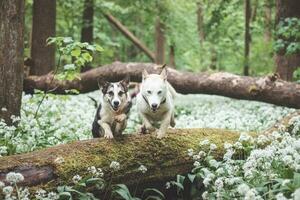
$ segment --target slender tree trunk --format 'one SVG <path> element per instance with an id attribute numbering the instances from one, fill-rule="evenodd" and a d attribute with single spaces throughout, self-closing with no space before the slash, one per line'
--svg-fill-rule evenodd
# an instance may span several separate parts
<path id="1" fill-rule="evenodd" d="M 254 0 L 256 1 L 254 2 L 251 16 L 251 22 L 254 22 L 256 20 L 257 14 L 258 4 L 258 0 Z"/>
<path id="2" fill-rule="evenodd" d="M 244 51 L 244 72 L 243 74 L 247 76 L 248 74 L 249 76 L 249 62 L 250 44 L 251 40 L 250 29 L 251 9 L 251 7 L 250 0 L 245 0 L 245 37 L 244 46 L 245 44 Z"/>
<path id="3" fill-rule="evenodd" d="M 272 38 L 272 0 L 267 0 L 265 1 L 264 10 L 264 16 L 265 28 L 265 32 L 264 37 L 266 42 L 270 42 Z"/>
<path id="4" fill-rule="evenodd" d="M 81 33 L 81 42 L 85 42 L 92 43 L 93 41 L 93 24 L 94 8 L 94 4 L 93 0 L 85 0 L 84 2 L 83 19 Z"/>
<path id="5" fill-rule="evenodd" d="M 1 0 L 0 3 L 0 118 L 4 119 L 6 123 L 11 124 L 12 122 L 10 117 L 13 115 L 18 116 L 20 115 L 21 100 L 22 96 L 23 86 L 23 63 L 24 23 L 24 0 Z"/>
<path id="6" fill-rule="evenodd" d="M 164 25 L 161 21 L 160 18 L 157 18 L 155 26 L 155 40 L 156 44 L 155 61 L 157 64 L 164 64 L 165 62 L 165 39 L 164 30 L 165 26 Z"/>
<path id="7" fill-rule="evenodd" d="M 123 25 L 120 21 L 110 14 L 108 13 L 103 13 L 104 17 L 112 24 L 126 37 L 136 45 L 140 50 L 144 52 L 151 61 L 155 61 L 155 56 L 153 52 L 146 47 L 146 45 L 141 42 L 133 33 L 129 31 L 127 27 Z"/>
<path id="8" fill-rule="evenodd" d="M 300 65 L 300 53 L 298 53 L 291 55 L 286 55 L 286 54 L 285 50 L 278 52 L 275 57 L 276 67 L 276 71 L 280 76 L 283 80 L 291 81 L 293 77 L 293 73 Z M 277 0 L 276 3 L 276 23 L 278 26 L 278 23 L 286 18 L 296 17 L 296 18 L 300 19 L 300 4 L 298 0 Z"/>
<path id="9" fill-rule="evenodd" d="M 81 42 L 84 42 L 93 43 L 93 24 L 94 8 L 94 4 L 93 0 L 85 0 L 84 2 L 84 6 L 82 20 L 81 38 Z M 88 64 L 81 68 L 81 72 L 87 71 L 91 69 L 92 67 Z"/>
<path id="10" fill-rule="evenodd" d="M 175 68 L 176 68 L 175 59 L 175 46 L 174 45 L 170 45 L 169 60 L 170 67 Z"/>
<path id="11" fill-rule="evenodd" d="M 198 2 L 197 3 L 197 26 L 198 32 L 200 43 L 201 46 L 205 38 L 204 26 L 203 11 L 203 5 L 201 1 L 200 1 Z"/>
<path id="12" fill-rule="evenodd" d="M 47 38 L 55 36 L 56 16 L 56 0 L 34 0 L 33 7 L 33 19 L 32 30 L 31 53 L 31 57 L 33 61 L 33 65 L 30 72 L 31 75 L 43 75 L 48 73 L 54 69 L 55 65 L 55 48 L 53 45 L 47 46 L 46 42 Z"/>

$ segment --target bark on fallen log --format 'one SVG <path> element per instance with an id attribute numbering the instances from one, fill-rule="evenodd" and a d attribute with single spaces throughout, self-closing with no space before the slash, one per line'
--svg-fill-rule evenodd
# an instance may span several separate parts
<path id="1" fill-rule="evenodd" d="M 240 135 L 236 132 L 218 129 L 175 129 L 169 131 L 166 138 L 160 140 L 153 135 L 128 135 L 117 140 L 95 139 L 83 141 L 78 141 L 49 148 L 25 154 L 3 157 L 0 158 L 0 181 L 4 181 L 7 173 L 13 171 L 22 173 L 25 179 L 21 185 L 32 187 L 38 186 L 50 189 L 63 184 L 72 184 L 72 177 L 77 174 L 84 176 L 87 172 L 89 166 L 101 167 L 104 171 L 106 180 L 110 180 L 111 172 L 109 166 L 112 160 L 120 162 L 121 169 L 114 173 L 113 182 L 122 183 L 131 186 L 142 179 L 143 184 L 165 181 L 173 179 L 176 174 L 184 174 L 190 171 L 193 165 L 192 159 L 188 157 L 187 152 L 189 148 L 197 148 L 201 140 L 208 139 L 214 142 L 218 147 L 214 154 L 220 158 L 223 152 L 223 142 L 235 142 Z M 148 171 L 143 175 L 137 170 L 141 163 L 148 168 Z"/>
<path id="2" fill-rule="evenodd" d="M 214 73 L 203 73 L 181 72 L 174 69 L 169 69 L 168 81 L 173 85 L 177 92 L 184 94 L 200 94 L 212 94 L 230 97 L 240 99 L 253 100 L 265 102 L 287 107 L 300 108 L 300 84 L 280 80 L 276 76 L 256 77 L 240 76 L 224 72 Z M 141 80 L 142 71 L 146 69 L 150 72 L 159 72 L 160 70 L 158 65 L 151 63 L 124 63 L 116 62 L 111 64 L 96 68 L 81 74 L 79 79 L 71 81 L 60 81 L 56 80 L 52 81 L 52 75 L 50 74 L 43 76 L 30 76 L 24 79 L 24 91 L 31 91 L 34 89 L 38 89 L 44 91 L 50 91 L 51 93 L 64 94 L 69 90 L 75 89 L 82 93 L 93 91 L 98 89 L 97 80 L 101 78 L 111 81 L 119 81 L 127 75 L 130 75 L 131 81 L 140 82 Z"/>

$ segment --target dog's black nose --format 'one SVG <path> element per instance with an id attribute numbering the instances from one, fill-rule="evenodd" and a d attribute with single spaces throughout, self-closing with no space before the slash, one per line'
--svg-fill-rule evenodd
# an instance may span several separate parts
<path id="1" fill-rule="evenodd" d="M 151 107 L 154 109 L 156 109 L 158 106 L 158 104 L 154 103 L 150 105 L 152 106 Z"/>
<path id="2" fill-rule="evenodd" d="M 114 101 L 113 104 L 114 106 L 118 106 L 119 104 L 119 102 L 118 101 Z"/>

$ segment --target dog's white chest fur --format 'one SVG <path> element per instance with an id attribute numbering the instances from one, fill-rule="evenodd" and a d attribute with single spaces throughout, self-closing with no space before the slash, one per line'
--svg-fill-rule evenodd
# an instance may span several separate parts
<path id="1" fill-rule="evenodd" d="M 160 75 L 154 74 L 149 74 L 144 70 L 142 83 L 140 86 L 140 92 L 137 96 L 137 107 L 139 114 L 142 119 L 143 123 L 142 130 L 151 131 L 155 130 L 154 124 L 160 124 L 157 134 L 157 138 L 162 138 L 166 133 L 167 129 L 170 125 L 173 127 L 175 126 L 174 117 L 174 97 L 176 96 L 176 92 L 172 86 L 168 83 L 167 78 L 167 71 L 164 69 Z"/>

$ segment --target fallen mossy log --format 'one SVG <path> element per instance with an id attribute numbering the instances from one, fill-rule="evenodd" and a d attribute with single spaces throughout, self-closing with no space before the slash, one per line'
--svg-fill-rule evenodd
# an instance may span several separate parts
<path id="1" fill-rule="evenodd" d="M 237 132 L 219 129 L 174 129 L 168 131 L 167 137 L 160 140 L 153 135 L 126 135 L 118 140 L 94 139 L 82 141 L 78 141 L 67 144 L 60 145 L 25 154 L 9 156 L 0 158 L 0 181 L 5 181 L 6 174 L 11 171 L 22 173 L 25 178 L 21 185 L 35 188 L 36 186 L 51 189 L 59 185 L 72 184 L 72 177 L 77 174 L 84 176 L 87 174 L 87 168 L 91 166 L 100 167 L 104 172 L 106 181 L 109 181 L 112 172 L 109 166 L 112 161 L 118 161 L 121 167 L 119 171 L 113 173 L 113 183 L 123 183 L 129 186 L 136 184 L 140 180 L 143 184 L 166 181 L 174 178 L 176 174 L 185 174 L 191 170 L 193 165 L 193 160 L 186 154 L 189 148 L 195 148 L 199 147 L 199 142 L 205 139 L 208 139 L 216 144 L 218 147 L 214 153 L 217 158 L 223 157 L 223 142 L 235 142 L 239 136 Z M 137 169 L 141 164 L 145 165 L 148 170 L 144 175 Z"/>
<path id="2" fill-rule="evenodd" d="M 203 73 L 181 72 L 173 69 L 169 69 L 168 81 L 173 85 L 177 92 L 184 94 L 212 94 L 230 97 L 240 99 L 261 101 L 287 107 L 300 108 L 300 84 L 283 81 L 276 76 L 256 77 L 240 76 L 228 73 L 221 72 L 215 73 Z M 72 81 L 65 81 L 53 80 L 53 75 L 49 74 L 44 76 L 29 76 L 24 79 L 24 91 L 32 91 L 34 89 L 45 91 L 58 94 L 64 94 L 73 89 L 77 90 L 82 93 L 93 91 L 98 89 L 97 79 L 101 78 L 110 81 L 119 81 L 127 75 L 130 75 L 131 81 L 140 82 L 142 77 L 142 72 L 145 68 L 150 72 L 159 72 L 161 68 L 157 65 L 152 63 L 124 63 L 116 62 L 111 64 L 96 68 L 80 74 L 80 79 L 76 79 Z"/>

